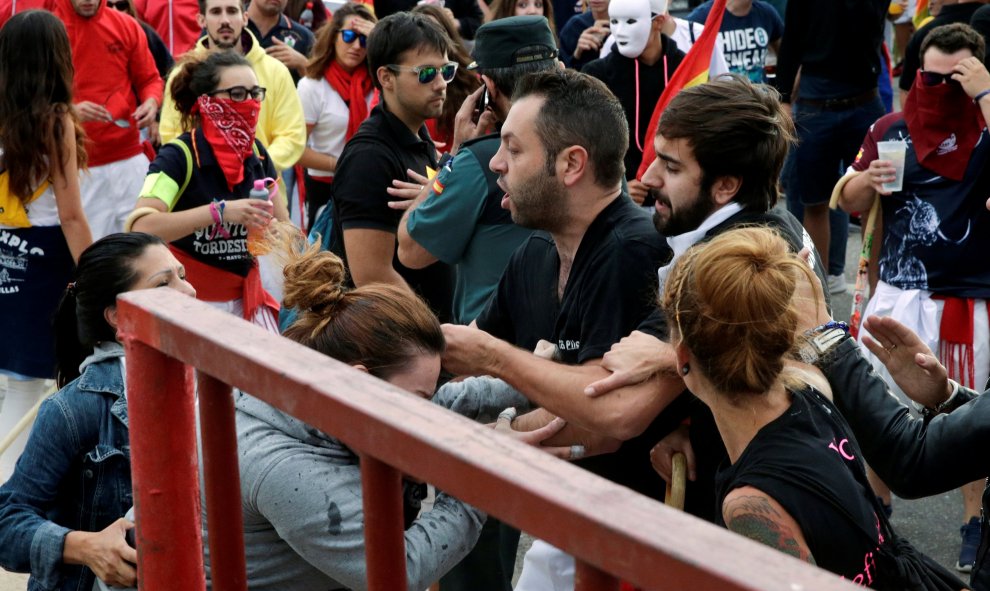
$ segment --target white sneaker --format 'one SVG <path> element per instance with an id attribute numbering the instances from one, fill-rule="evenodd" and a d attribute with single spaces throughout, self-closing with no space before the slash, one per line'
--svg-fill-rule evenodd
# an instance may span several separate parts
<path id="1" fill-rule="evenodd" d="M 828 275 L 827 280 L 827 287 L 830 294 L 839 294 L 847 292 L 847 283 L 844 275 Z"/>

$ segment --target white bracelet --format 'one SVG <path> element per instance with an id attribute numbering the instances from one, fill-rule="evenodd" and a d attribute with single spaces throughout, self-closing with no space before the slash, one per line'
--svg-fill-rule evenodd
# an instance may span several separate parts
<path id="1" fill-rule="evenodd" d="M 498 416 L 498 420 L 507 420 L 510 424 L 515 419 L 517 415 L 517 411 L 515 407 L 508 407 L 501 412 Z"/>

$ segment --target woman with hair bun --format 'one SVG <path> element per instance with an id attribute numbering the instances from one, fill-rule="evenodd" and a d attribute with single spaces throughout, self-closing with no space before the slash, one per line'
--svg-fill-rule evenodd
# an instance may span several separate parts
<path id="1" fill-rule="evenodd" d="M 247 233 L 255 231 L 262 235 L 271 219 L 288 220 L 286 201 L 276 196 L 250 197 L 257 181 L 275 182 L 276 172 L 266 149 L 255 137 L 257 119 L 266 94 L 249 62 L 235 51 L 217 51 L 203 56 L 187 55 L 171 82 L 171 96 L 181 117 L 184 134 L 163 146 L 150 166 L 136 206 L 125 224 L 125 229 L 151 233 L 170 243 L 171 250 L 187 269 L 191 283 L 197 288 L 199 299 L 277 333 L 278 302 L 262 286 L 259 265 Z"/>
<path id="2" fill-rule="evenodd" d="M 679 371 L 687 387 L 711 409 L 730 460 L 715 477 L 722 524 L 734 531 L 833 572 L 860 585 L 884 589 L 963 589 L 965 585 L 937 563 L 916 552 L 906 541 L 897 539 L 867 481 L 863 457 L 850 429 L 831 400 L 829 385 L 813 367 L 792 362 L 793 354 L 819 334 L 842 329 L 834 323 L 817 328 L 806 338 L 797 337 L 799 295 L 816 280 L 809 266 L 790 251 L 785 240 L 767 228 L 747 228 L 730 231 L 687 251 L 675 264 L 668 278 L 661 305 L 669 320 Z"/>
<path id="3" fill-rule="evenodd" d="M 335 438 L 239 390 L 235 394 L 248 586 L 253 590 L 363 589 L 367 587 L 360 469 L 356 453 Z M 283 334 L 288 338 L 424 398 L 433 397 L 445 342 L 438 321 L 423 301 L 409 290 L 385 284 L 373 284 L 350 290 L 344 289 L 345 268 L 339 257 L 314 245 L 303 248 L 297 232 L 286 230 L 283 239 L 288 254 L 284 272 L 284 304 L 299 311 L 296 320 Z M 405 543 L 409 589 L 425 589 L 459 561 L 474 546 L 484 518 L 480 512 L 441 492 L 432 510 L 418 517 L 418 497 L 412 497 L 407 482 Z"/>
<path id="4" fill-rule="evenodd" d="M 235 397 L 248 587 L 254 591 L 308 591 L 314 589 L 367 589 L 367 579 L 363 530 L 364 524 L 360 468 L 357 454 L 337 439 L 239 390 Z M 445 341 L 438 320 L 421 298 L 409 290 L 385 284 L 372 284 L 349 290 L 343 287 L 345 268 L 340 258 L 316 244 L 307 245 L 297 229 L 277 223 L 271 237 L 284 257 L 284 304 L 299 313 L 283 336 L 423 398 L 434 398 Z M 418 516 L 425 485 L 404 482 L 405 546 L 408 589 L 426 589 L 454 566 L 475 546 L 484 518 L 479 511 L 441 492 L 430 511 Z M 521 395 L 483 378 L 472 378 L 447 387 L 440 404 L 475 420 L 490 421 L 507 407 L 528 403 Z M 513 433 L 509 421 L 500 421 L 495 428 L 534 446 L 556 434 L 565 425 L 558 419 L 547 426 L 527 433 Z M 574 446 L 540 448 L 558 457 L 568 457 Z"/>
<path id="5" fill-rule="evenodd" d="M 90 590 L 96 577 L 111 585 L 127 587 L 136 585 L 136 552 L 125 542 L 125 532 L 134 525 L 123 517 L 133 503 L 130 468 L 127 403 L 123 371 L 124 349 L 117 340 L 116 299 L 121 292 L 167 286 L 194 297 L 196 292 L 185 279 L 185 270 L 158 237 L 140 233 L 108 235 L 94 243 L 80 255 L 74 282 L 65 289 L 55 320 L 58 391 L 41 405 L 24 452 L 9 480 L 0 487 L 0 566 L 10 571 L 31 573 L 27 589 Z"/>

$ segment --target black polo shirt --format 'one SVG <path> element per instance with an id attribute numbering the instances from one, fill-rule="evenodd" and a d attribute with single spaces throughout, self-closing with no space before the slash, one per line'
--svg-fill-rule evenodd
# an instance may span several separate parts
<path id="1" fill-rule="evenodd" d="M 420 129 L 418 135 L 412 133 L 401 120 L 386 109 L 383 102 L 374 108 L 368 118 L 345 146 L 338 161 L 333 186 L 333 193 L 335 236 L 340 236 L 331 249 L 347 260 L 342 238 L 344 231 L 351 229 L 375 229 L 396 234 L 402 211 L 389 208 L 387 204 L 392 198 L 386 191 L 393 179 L 407 179 L 407 168 L 426 175 L 427 168 L 438 169 L 436 149 L 424 125 Z M 409 269 L 400 263 L 397 255 L 393 254 L 393 267 L 427 302 L 442 321 L 447 322 L 451 318 L 453 283 L 450 267 L 439 262 L 420 270 Z"/>
<path id="2" fill-rule="evenodd" d="M 572 265 L 562 299 L 557 297 L 560 260 L 553 238 L 547 232 L 536 232 L 514 253 L 493 297 L 477 320 L 478 327 L 502 339 L 532 351 L 538 340 L 544 339 L 558 345 L 558 362 L 576 364 L 600 358 L 619 340 L 633 331 L 655 308 L 657 283 L 656 268 L 670 257 L 670 250 L 655 229 L 648 215 L 623 193 L 601 212 L 586 231 Z M 597 474 L 654 498 L 662 498 L 663 482 L 650 465 L 649 450 L 674 426 L 655 421 L 642 435 L 624 443 L 617 452 L 580 461 L 579 465 Z"/>
<path id="3" fill-rule="evenodd" d="M 277 38 L 306 57 L 310 57 L 315 41 L 315 35 L 306 27 L 283 14 L 279 16 L 279 21 L 266 35 L 262 36 L 256 24 L 249 18 L 248 29 L 255 35 L 263 49 L 274 45 L 273 39 Z M 298 83 L 299 75 L 294 69 L 290 69 L 294 82 Z"/>

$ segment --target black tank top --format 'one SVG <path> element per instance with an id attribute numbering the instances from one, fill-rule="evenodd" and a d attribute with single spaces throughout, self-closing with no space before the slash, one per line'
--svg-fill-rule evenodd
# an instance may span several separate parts
<path id="1" fill-rule="evenodd" d="M 883 538 L 866 479 L 862 456 L 848 426 L 835 406 L 817 391 L 810 387 L 792 392 L 792 404 L 785 413 L 761 429 L 733 466 L 723 465 L 716 477 L 718 520 L 724 526 L 721 507 L 728 493 L 737 488 L 748 485 L 759 489 L 777 501 L 798 523 L 817 565 L 856 583 L 870 587 L 883 586 L 877 579 L 875 551 Z"/>

